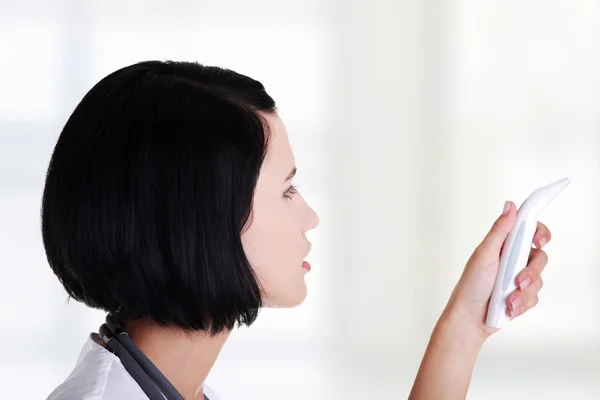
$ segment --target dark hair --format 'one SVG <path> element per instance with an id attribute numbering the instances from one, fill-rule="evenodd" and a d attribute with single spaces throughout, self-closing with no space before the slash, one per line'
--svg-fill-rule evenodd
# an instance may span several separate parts
<path id="1" fill-rule="evenodd" d="M 215 334 L 239 324 L 252 325 L 261 305 L 261 288 L 242 247 L 241 235 L 251 215 L 253 195 L 268 143 L 266 123 L 257 111 L 275 112 L 275 104 L 260 82 L 230 70 L 188 62 L 148 61 L 127 66 L 106 76 L 91 89 L 77 106 L 61 132 L 49 163 L 43 195 L 41 212 L 42 236 L 49 265 L 71 297 L 91 307 L 111 312 L 119 309 L 121 316 L 135 319 L 149 317 L 161 325 L 173 324 L 185 330 L 205 330 Z"/>

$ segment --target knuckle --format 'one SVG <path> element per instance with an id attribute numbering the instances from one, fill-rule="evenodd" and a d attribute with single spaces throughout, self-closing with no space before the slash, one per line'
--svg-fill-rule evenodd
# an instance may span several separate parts
<path id="1" fill-rule="evenodd" d="M 539 222 L 538 220 L 538 230 L 546 235 L 550 235 L 550 231 L 547 225 L 542 222 Z"/>
<path id="2" fill-rule="evenodd" d="M 530 262 L 538 258 L 538 254 L 540 250 L 536 248 L 532 248 L 530 252 L 529 260 Z"/>
<path id="3" fill-rule="evenodd" d="M 546 252 L 542 250 L 537 250 L 534 255 L 533 257 L 537 264 L 538 263 L 539 263 L 543 265 L 546 265 L 548 261 L 548 256 Z"/>
<path id="4" fill-rule="evenodd" d="M 552 236 L 551 231 L 546 227 L 545 226 L 545 231 L 548 241 L 550 241 Z"/>
<path id="5" fill-rule="evenodd" d="M 491 228 L 491 232 L 495 233 L 502 232 L 504 228 L 504 222 L 502 218 L 498 218 L 493 224 Z"/>

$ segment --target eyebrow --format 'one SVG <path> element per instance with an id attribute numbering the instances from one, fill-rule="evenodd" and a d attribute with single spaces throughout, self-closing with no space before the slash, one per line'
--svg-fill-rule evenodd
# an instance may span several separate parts
<path id="1" fill-rule="evenodd" d="M 297 173 L 297 169 L 295 166 L 290 173 L 288 175 L 284 182 L 286 182 L 293 178 L 296 174 Z"/>

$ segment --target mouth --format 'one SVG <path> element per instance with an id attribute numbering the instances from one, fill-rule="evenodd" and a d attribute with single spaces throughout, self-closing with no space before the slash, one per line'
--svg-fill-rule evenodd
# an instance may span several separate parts
<path id="1" fill-rule="evenodd" d="M 306 269 L 308 271 L 312 270 L 311 269 L 311 264 L 306 261 L 305 260 L 302 264 L 302 268 Z"/>

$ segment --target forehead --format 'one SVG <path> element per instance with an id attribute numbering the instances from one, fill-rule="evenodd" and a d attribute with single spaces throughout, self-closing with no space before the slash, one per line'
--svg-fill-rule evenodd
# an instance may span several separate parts
<path id="1" fill-rule="evenodd" d="M 283 176 L 282 181 L 290 171 L 289 171 L 295 164 L 294 155 L 290 144 L 285 125 L 279 116 L 275 113 L 261 113 L 268 125 L 269 143 L 265 160 L 263 166 L 263 172 L 267 172 Z"/>

